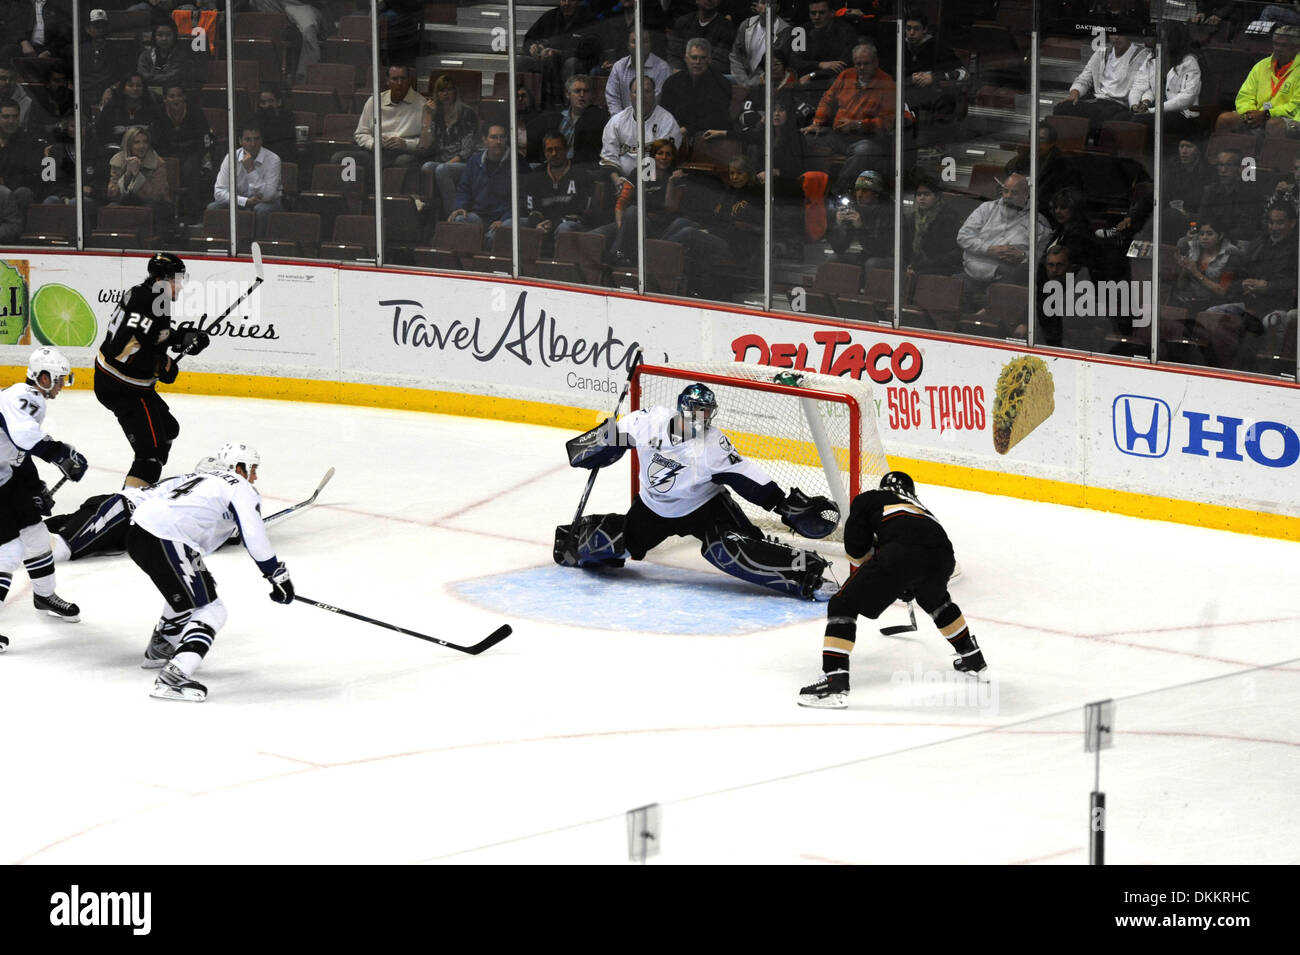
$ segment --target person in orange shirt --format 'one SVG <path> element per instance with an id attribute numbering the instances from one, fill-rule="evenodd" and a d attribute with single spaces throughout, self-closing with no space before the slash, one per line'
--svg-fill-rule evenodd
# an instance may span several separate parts
<path id="1" fill-rule="evenodd" d="M 852 51 L 853 68 L 841 72 L 821 99 L 812 124 L 802 129 L 805 135 L 815 136 L 831 133 L 830 146 L 834 152 L 845 156 L 845 163 L 835 185 L 836 192 L 845 193 L 851 189 L 859 174 L 868 169 L 882 170 L 890 153 L 895 123 L 895 84 L 892 77 L 880 70 L 878 52 L 874 44 L 863 42 Z"/>

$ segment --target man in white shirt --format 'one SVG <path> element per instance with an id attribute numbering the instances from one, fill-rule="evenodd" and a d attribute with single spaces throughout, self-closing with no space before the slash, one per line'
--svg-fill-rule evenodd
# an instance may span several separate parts
<path id="1" fill-rule="evenodd" d="M 388 70 L 388 87 L 380 96 L 381 161 L 384 166 L 406 165 L 417 161 L 426 102 L 413 88 L 414 79 L 413 68 L 403 65 L 393 65 Z M 374 142 L 372 126 L 374 119 L 374 96 L 365 102 L 354 135 L 354 140 L 359 148 L 339 151 L 330 160 L 339 164 L 347 157 L 352 157 L 368 166 L 372 163 Z"/>
<path id="2" fill-rule="evenodd" d="M 782 49 L 788 42 L 791 24 L 774 14 L 772 21 L 775 43 L 769 42 L 766 32 L 765 12 L 768 5 L 767 0 L 756 0 L 754 7 L 756 15 L 743 21 L 737 30 L 729 58 L 730 71 L 736 83 L 749 89 L 760 88 L 764 85 L 766 74 L 765 64 L 768 49 Z"/>
<path id="3" fill-rule="evenodd" d="M 122 491 L 135 506 L 125 544 L 131 559 L 147 574 L 166 601 L 145 653 L 144 669 L 161 668 L 150 696 L 161 699 L 200 702 L 206 698 L 207 688 L 192 678 L 228 617 L 203 558 L 218 550 L 238 529 L 244 545 L 272 587 L 271 600 L 288 605 L 294 600 L 294 588 L 284 563 L 278 560 L 268 538 L 260 511 L 260 496 L 254 487 L 261 456 L 245 444 L 225 444 L 214 457 L 211 470 L 169 478 L 148 488 Z"/>
<path id="4" fill-rule="evenodd" d="M 762 468 L 741 456 L 724 433 L 711 425 L 719 407 L 712 390 L 700 383 L 688 384 L 678 397 L 677 408 L 657 407 L 632 412 L 615 422 L 608 421 L 568 442 L 571 466 L 591 469 L 614 463 L 630 447 L 636 447 L 641 489 L 627 514 L 592 515 L 556 528 L 554 558 L 561 565 L 622 567 L 626 559 L 639 560 L 670 536 L 693 536 L 701 541 L 701 553 L 707 561 L 728 574 L 786 595 L 810 599 L 819 590 L 828 562 L 818 555 L 764 537 L 731 497 L 731 490 L 757 506 L 773 511 L 792 529 L 806 537 L 825 538 L 838 526 L 838 507 L 826 497 L 810 498 L 795 489 L 787 496 Z"/>
<path id="5" fill-rule="evenodd" d="M 605 127 L 602 139 L 601 165 L 611 168 L 616 183 L 633 176 L 643 145 L 662 138 L 671 139 L 676 147 L 681 147 L 682 134 L 677 120 L 667 111 L 657 104 L 654 80 L 645 75 L 642 86 L 643 130 L 643 143 L 638 143 L 634 92 L 635 80 L 630 84 L 627 91 L 631 105 L 612 115 Z"/>
<path id="6" fill-rule="evenodd" d="M 632 55 L 635 50 L 635 30 L 628 33 L 628 55 L 617 61 L 611 69 L 605 91 L 606 104 L 611 116 L 632 105 L 634 97 L 629 96 L 629 90 L 636 77 L 636 67 Z M 667 62 L 651 52 L 651 37 L 649 31 L 643 31 L 641 49 L 643 61 L 642 76 L 653 78 L 655 95 L 659 94 L 671 71 Z"/>
<path id="7" fill-rule="evenodd" d="M 963 287 L 968 298 L 982 294 L 994 281 L 1027 284 L 1030 218 L 1029 201 L 1029 183 L 1025 176 L 1014 172 L 1001 183 L 1002 197 L 982 204 L 975 209 L 958 231 L 957 243 L 963 250 Z M 1038 235 L 1045 238 L 1051 232 L 1047 218 L 1038 215 Z"/>
<path id="8" fill-rule="evenodd" d="M 281 162 L 278 156 L 263 147 L 261 131 L 255 124 L 244 124 L 241 133 L 240 146 L 235 155 L 237 168 L 233 192 L 238 208 L 252 210 L 255 214 L 255 237 L 259 238 L 265 235 L 270 214 L 282 210 Z M 228 208 L 232 191 L 230 183 L 230 158 L 227 154 L 221 165 L 214 188 L 214 201 L 208 205 L 208 209 Z"/>
<path id="9" fill-rule="evenodd" d="M 1145 46 L 1133 43 L 1131 37 L 1115 33 L 1107 47 L 1093 54 L 1070 88 L 1068 97 L 1053 109 L 1054 115 L 1081 116 L 1089 120 L 1089 136 L 1096 138 L 1104 121 L 1112 119 L 1128 119 L 1130 94 L 1151 54 Z"/>

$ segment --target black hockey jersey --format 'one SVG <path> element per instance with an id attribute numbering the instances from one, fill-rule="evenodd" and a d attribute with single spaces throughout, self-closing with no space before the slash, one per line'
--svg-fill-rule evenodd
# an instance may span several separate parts
<path id="1" fill-rule="evenodd" d="M 176 364 L 165 352 L 172 336 L 171 309 L 172 303 L 165 286 L 151 279 L 126 291 L 109 324 L 107 334 L 96 357 L 97 368 L 123 383 L 149 389 L 160 379 L 167 383 L 176 379 Z"/>
<path id="2" fill-rule="evenodd" d="M 851 557 L 858 558 L 868 554 L 872 549 L 888 543 L 904 542 L 946 546 L 950 551 L 951 546 L 945 531 L 931 513 L 915 499 L 907 498 L 887 490 L 875 489 L 860 494 L 853 499 L 845 526 L 844 540 L 846 553 Z"/>

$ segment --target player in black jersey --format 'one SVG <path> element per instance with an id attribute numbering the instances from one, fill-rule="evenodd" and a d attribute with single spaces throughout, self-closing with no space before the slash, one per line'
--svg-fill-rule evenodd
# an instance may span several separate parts
<path id="1" fill-rule="evenodd" d="M 860 568 L 828 603 L 823 653 L 823 678 L 800 690 L 799 705 L 828 708 L 846 707 L 849 688 L 849 656 L 856 639 L 856 619 L 859 614 L 875 619 L 898 598 L 913 599 L 928 614 L 959 656 L 953 663 L 955 670 L 978 675 L 987 668 L 984 657 L 959 608 L 951 599 L 946 586 L 955 566 L 953 548 L 942 526 L 917 498 L 912 478 L 903 472 L 891 471 L 882 477 L 879 488 L 859 494 L 851 503 L 844 536 L 846 554 Z"/>
<path id="2" fill-rule="evenodd" d="M 94 389 L 97 400 L 115 415 L 136 455 L 123 484 L 127 487 L 143 487 L 158 481 L 180 426 L 155 388 L 157 381 L 170 384 L 178 375 L 177 362 L 182 355 L 198 353 L 208 346 L 209 336 L 199 329 L 187 328 L 179 331 L 172 326 L 171 311 L 186 278 L 185 265 L 177 255 L 159 252 L 148 261 L 148 279 L 126 291 L 109 324 L 108 331 L 96 357 Z"/>

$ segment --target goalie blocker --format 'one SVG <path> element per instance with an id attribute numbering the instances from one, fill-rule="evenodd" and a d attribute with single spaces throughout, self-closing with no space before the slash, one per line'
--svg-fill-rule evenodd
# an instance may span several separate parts
<path id="1" fill-rule="evenodd" d="M 811 598 L 821 585 L 828 562 L 817 554 L 765 537 L 733 500 L 730 491 L 779 515 L 784 524 L 804 536 L 820 540 L 839 526 L 839 508 L 830 498 L 809 496 L 795 488 L 786 496 L 760 467 L 740 457 L 724 433 L 710 426 L 718 407 L 710 389 L 695 383 L 680 393 L 677 410 L 657 408 L 635 412 L 618 421 L 609 420 L 566 443 L 571 466 L 596 469 L 616 462 L 630 446 L 640 448 L 641 491 L 626 514 L 592 515 L 556 528 L 554 558 L 562 566 L 621 567 L 627 558 L 639 560 L 670 536 L 693 536 L 701 541 L 700 554 L 713 565 L 731 575 L 787 595 Z"/>

